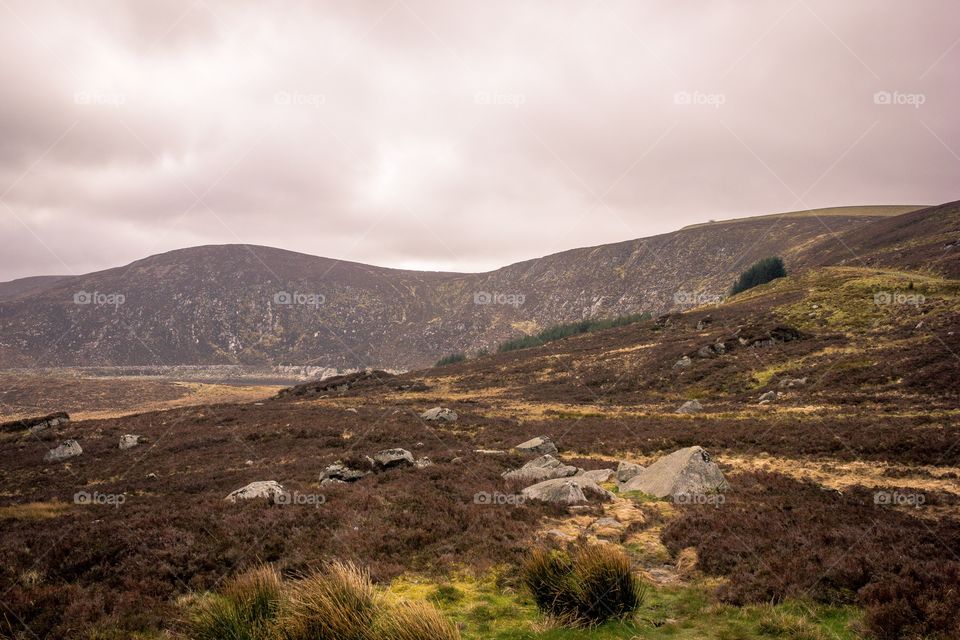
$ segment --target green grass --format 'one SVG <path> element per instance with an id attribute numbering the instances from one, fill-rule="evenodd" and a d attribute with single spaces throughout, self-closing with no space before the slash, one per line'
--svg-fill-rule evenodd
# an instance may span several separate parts
<path id="1" fill-rule="evenodd" d="M 637 314 L 621 316 L 612 319 L 592 320 L 584 320 L 577 322 L 552 326 L 536 334 L 513 339 L 502 343 L 498 348 L 499 353 L 539 346 L 560 339 L 589 332 L 623 326 L 650 319 L 650 313 Z"/>

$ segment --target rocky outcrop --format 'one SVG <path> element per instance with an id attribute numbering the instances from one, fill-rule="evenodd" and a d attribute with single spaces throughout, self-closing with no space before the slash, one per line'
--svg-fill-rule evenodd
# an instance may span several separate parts
<path id="1" fill-rule="evenodd" d="M 545 480 L 572 476 L 578 473 L 578 468 L 564 464 L 551 455 L 546 454 L 527 463 L 520 468 L 501 474 L 504 479 L 526 485 L 534 484 Z"/>
<path id="2" fill-rule="evenodd" d="M 320 476 L 320 485 L 354 482 L 368 475 L 372 472 L 370 468 L 364 469 L 358 469 L 345 465 L 342 461 L 337 461 L 324 469 Z"/>
<path id="3" fill-rule="evenodd" d="M 285 491 L 282 485 L 276 481 L 270 480 L 268 481 L 256 481 L 235 490 L 226 496 L 224 500 L 235 503 L 239 500 L 264 499 L 274 503 L 282 500 Z"/>
<path id="4" fill-rule="evenodd" d="M 373 456 L 373 462 L 375 467 L 380 470 L 386 470 L 404 466 L 414 465 L 415 461 L 414 457 L 411 452 L 400 448 L 392 448 L 394 449 L 381 450 Z"/>
<path id="5" fill-rule="evenodd" d="M 778 393 L 771 390 L 761 395 L 759 399 L 759 404 L 768 404 L 777 400 L 778 398 Z"/>
<path id="6" fill-rule="evenodd" d="M 706 495 L 724 491 L 729 487 L 721 470 L 702 447 L 694 446 L 676 451 L 660 459 L 620 487 L 621 491 L 639 491 L 660 498 L 681 495 Z"/>
<path id="7" fill-rule="evenodd" d="M 613 469 L 602 469 L 585 471 L 587 470 L 580 469 L 575 476 L 589 479 L 598 484 L 608 482 L 615 473 Z"/>
<path id="8" fill-rule="evenodd" d="M 540 455 L 549 454 L 554 454 L 558 453 L 558 449 L 549 437 L 545 436 L 538 436 L 515 446 L 515 449 L 523 453 L 527 453 Z"/>
<path id="9" fill-rule="evenodd" d="M 69 423 L 70 419 L 69 415 L 63 411 L 46 415 L 27 418 L 0 423 L 0 432 L 12 432 L 28 430 L 32 433 L 36 433 L 60 425 Z"/>
<path id="10" fill-rule="evenodd" d="M 702 406 L 698 400 L 695 399 L 685 402 L 674 412 L 680 414 L 690 414 L 697 413 L 703 410 Z"/>
<path id="11" fill-rule="evenodd" d="M 119 449 L 126 450 L 148 442 L 148 439 L 140 435 L 126 434 L 120 437 L 119 445 Z"/>
<path id="12" fill-rule="evenodd" d="M 547 480 L 528 487 L 522 491 L 522 495 L 527 499 L 537 500 L 562 505 L 574 505 L 586 503 L 592 501 L 601 501 L 611 499 L 613 495 L 590 479 L 581 477 L 568 477 Z"/>
<path id="13" fill-rule="evenodd" d="M 424 420 L 432 422 L 454 422 L 459 418 L 456 412 L 450 409 L 443 407 L 434 407 L 422 413 L 420 417 Z"/>
<path id="14" fill-rule="evenodd" d="M 644 467 L 638 464 L 628 462 L 624 461 L 620 461 L 616 471 L 616 479 L 618 483 L 625 483 L 637 475 L 644 470 Z"/>
<path id="15" fill-rule="evenodd" d="M 44 456 L 44 461 L 49 462 L 58 462 L 81 455 L 84 451 L 76 440 L 71 439 L 65 441 L 56 447 L 48 451 Z"/>

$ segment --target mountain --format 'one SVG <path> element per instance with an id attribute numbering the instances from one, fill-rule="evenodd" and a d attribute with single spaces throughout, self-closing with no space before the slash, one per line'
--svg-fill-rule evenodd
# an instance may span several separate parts
<path id="1" fill-rule="evenodd" d="M 797 212 L 699 225 L 652 237 L 568 251 L 518 263 L 488 273 L 468 274 L 395 270 L 251 245 L 202 246 L 155 255 L 121 267 L 79 276 L 48 278 L 29 285 L 0 284 L 0 367 L 111 365 L 246 364 L 309 364 L 343 369 L 372 366 L 403 369 L 428 365 L 447 352 L 493 349 L 503 340 L 561 322 L 642 312 L 657 314 L 721 298 L 736 275 L 756 259 L 781 254 L 789 267 L 829 259 L 838 241 L 868 226 L 900 220 L 911 207 L 859 207 Z M 921 223 L 936 228 L 937 221 Z"/>

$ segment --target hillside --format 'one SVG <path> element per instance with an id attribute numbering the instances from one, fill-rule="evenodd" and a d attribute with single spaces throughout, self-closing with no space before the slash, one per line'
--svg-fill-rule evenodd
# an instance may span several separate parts
<path id="1" fill-rule="evenodd" d="M 561 322 L 642 312 L 660 313 L 722 296 L 738 272 L 760 257 L 777 254 L 790 262 L 810 247 L 885 217 L 860 210 L 845 216 L 832 209 L 828 223 L 813 215 L 756 218 L 686 229 L 649 238 L 573 250 L 514 264 L 488 273 L 466 274 L 400 271 L 249 245 L 207 246 L 168 252 L 121 267 L 80 276 L 47 279 L 30 286 L 0 285 L 0 367 L 95 365 L 264 364 L 315 365 L 342 369 L 371 366 L 404 369 L 428 365 L 447 352 L 492 349 L 506 339 Z"/>

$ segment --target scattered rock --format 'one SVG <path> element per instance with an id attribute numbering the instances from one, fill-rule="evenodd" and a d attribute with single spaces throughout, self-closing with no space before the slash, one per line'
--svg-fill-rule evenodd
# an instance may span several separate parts
<path id="1" fill-rule="evenodd" d="M 278 497 L 284 494 L 286 490 L 276 481 L 271 480 L 267 481 L 256 481 L 249 484 L 230 493 L 224 500 L 237 503 L 237 500 L 260 499 L 265 499 L 271 502 L 276 502 Z"/>
<path id="2" fill-rule="evenodd" d="M 66 424 L 70 422 L 69 414 L 62 412 L 57 412 L 51 414 L 0 423 L 0 432 L 12 432 L 24 430 L 28 430 L 32 433 L 36 433 L 62 424 Z"/>
<path id="3" fill-rule="evenodd" d="M 149 473 L 144 477 L 149 480 L 153 480 L 157 479 L 157 477 L 156 473 Z"/>
<path id="4" fill-rule="evenodd" d="M 505 455 L 507 452 L 503 450 L 481 449 L 477 449 L 473 451 L 478 454 L 485 455 Z"/>
<path id="5" fill-rule="evenodd" d="M 698 322 L 696 327 L 698 331 L 702 330 L 711 324 L 712 324 L 712 315 L 707 315 Z"/>
<path id="6" fill-rule="evenodd" d="M 698 400 L 695 399 L 684 402 L 675 412 L 681 414 L 690 414 L 697 413 L 703 410 L 702 406 Z"/>
<path id="7" fill-rule="evenodd" d="M 354 414 L 358 414 L 358 410 L 356 408 L 352 407 L 346 409 L 346 412 L 349 412 Z"/>
<path id="8" fill-rule="evenodd" d="M 320 485 L 328 484 L 332 484 L 356 481 L 370 474 L 370 470 L 355 469 L 347 466 L 340 461 L 338 461 L 328 466 L 321 474 L 320 479 Z"/>
<path id="9" fill-rule="evenodd" d="M 768 403 L 776 401 L 778 398 L 778 393 L 771 390 L 761 395 L 759 399 L 759 403 Z"/>
<path id="10" fill-rule="evenodd" d="M 587 531 L 598 538 L 605 540 L 609 540 L 618 542 L 622 539 L 623 535 L 626 530 L 626 525 L 613 518 L 607 517 L 602 517 L 590 524 Z"/>
<path id="11" fill-rule="evenodd" d="M 576 476 L 579 477 L 587 478 L 599 484 L 609 481 L 614 474 L 615 473 L 613 469 L 603 469 L 586 471 L 581 469 L 577 472 Z"/>
<path id="12" fill-rule="evenodd" d="M 49 450 L 44 456 L 44 461 L 49 462 L 58 462 L 81 455 L 83 452 L 81 447 L 76 440 L 71 439 L 65 441 L 61 444 L 53 449 Z"/>
<path id="13" fill-rule="evenodd" d="M 374 465 L 379 469 L 384 470 L 394 468 L 401 466 L 413 465 L 415 460 L 411 452 L 400 448 L 394 448 L 380 451 L 373 456 Z"/>
<path id="14" fill-rule="evenodd" d="M 678 450 L 660 459 L 621 487 L 621 491 L 640 491 L 660 498 L 679 495 L 700 495 L 711 494 L 726 490 L 728 485 L 720 469 L 705 450 L 697 445 Z"/>
<path id="15" fill-rule="evenodd" d="M 674 369 L 681 368 L 689 368 L 692 363 L 691 357 L 685 355 L 676 362 L 673 366 Z"/>
<path id="16" fill-rule="evenodd" d="M 722 342 L 718 342 L 713 345 L 713 349 L 718 355 L 722 355 L 726 353 L 726 345 Z"/>
<path id="17" fill-rule="evenodd" d="M 790 388 L 798 386 L 804 386 L 807 382 L 807 376 L 802 378 L 785 378 L 779 381 L 779 387 L 784 388 Z"/>
<path id="18" fill-rule="evenodd" d="M 414 462 L 414 466 L 418 469 L 422 469 L 433 465 L 433 463 L 429 457 L 421 457 Z"/>
<path id="19" fill-rule="evenodd" d="M 554 454 L 558 453 L 558 449 L 549 437 L 545 436 L 540 436 L 531 439 L 516 446 L 515 449 L 524 453 L 532 453 L 540 455 L 547 454 Z"/>
<path id="20" fill-rule="evenodd" d="M 643 466 L 637 464 L 624 461 L 620 461 L 616 471 L 616 478 L 618 483 L 625 483 L 637 475 L 644 470 Z"/>
<path id="21" fill-rule="evenodd" d="M 716 355 L 711 345 L 706 345 L 699 348 L 697 352 L 698 357 L 703 358 L 711 358 Z"/>
<path id="22" fill-rule="evenodd" d="M 575 536 L 571 534 L 558 529 L 552 529 L 545 533 L 546 537 L 562 542 L 574 541 Z"/>
<path id="23" fill-rule="evenodd" d="M 148 442 L 148 439 L 139 435 L 125 434 L 120 437 L 119 445 L 119 449 L 126 450 Z"/>
<path id="24" fill-rule="evenodd" d="M 434 407 L 424 412 L 419 416 L 426 421 L 432 421 L 453 422 L 457 420 L 458 416 L 456 412 L 450 409 L 443 407 Z"/>
<path id="25" fill-rule="evenodd" d="M 546 480 L 528 487 L 521 492 L 526 499 L 533 499 L 556 504 L 571 505 L 586 503 L 591 499 L 606 500 L 612 497 L 610 493 L 588 478 L 578 477 L 566 477 Z"/>
<path id="26" fill-rule="evenodd" d="M 244 464 L 247 466 L 252 466 L 254 463 L 254 461 L 249 459 L 247 460 L 246 460 Z"/>
<path id="27" fill-rule="evenodd" d="M 530 485 L 550 479 L 574 476 L 579 470 L 575 467 L 564 464 L 551 455 L 546 454 L 527 463 L 519 469 L 508 471 L 501 475 L 504 479 Z"/>

